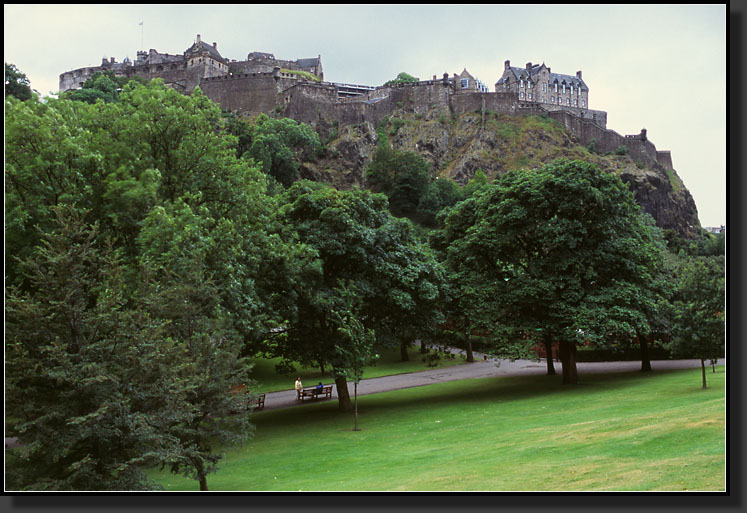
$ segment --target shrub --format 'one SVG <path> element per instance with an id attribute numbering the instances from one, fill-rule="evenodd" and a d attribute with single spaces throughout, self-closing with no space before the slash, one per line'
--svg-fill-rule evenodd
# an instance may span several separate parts
<path id="1" fill-rule="evenodd" d="M 621 145 L 615 150 L 615 154 L 618 155 L 626 155 L 628 152 L 628 150 L 626 146 L 625 145 Z"/>

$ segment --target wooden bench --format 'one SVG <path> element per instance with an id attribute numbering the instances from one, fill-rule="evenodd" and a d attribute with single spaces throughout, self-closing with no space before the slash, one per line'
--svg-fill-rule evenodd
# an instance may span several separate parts
<path id="1" fill-rule="evenodd" d="M 265 393 L 262 393 L 249 400 L 249 406 L 254 408 L 255 409 L 260 409 L 264 408 L 265 402 Z"/>
<path id="2" fill-rule="evenodd" d="M 333 385 L 327 385 L 319 389 L 316 387 L 307 388 L 303 388 L 300 396 L 301 402 L 306 398 L 311 398 L 315 400 L 323 396 L 325 398 L 331 398 Z"/>

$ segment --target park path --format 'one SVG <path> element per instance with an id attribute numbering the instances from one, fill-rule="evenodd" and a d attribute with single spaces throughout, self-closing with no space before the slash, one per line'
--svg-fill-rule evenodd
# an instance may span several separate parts
<path id="1" fill-rule="evenodd" d="M 366 379 L 362 379 L 358 386 L 358 396 L 366 395 L 445 382 L 477 378 L 547 374 L 547 366 L 544 359 L 540 362 L 528 360 L 518 360 L 514 361 L 487 359 L 482 354 L 474 353 L 475 362 L 437 369 Z M 578 374 L 618 372 L 632 372 L 641 370 L 641 361 L 616 361 L 614 362 L 583 362 L 577 363 Z M 296 390 L 289 390 L 266 393 L 265 410 L 306 405 L 320 400 L 296 401 Z M 653 370 L 696 368 L 702 366 L 699 359 L 691 360 L 656 360 L 651 362 Z M 350 381 L 347 387 L 352 398 L 354 385 Z M 557 361 L 554 365 L 557 373 L 561 373 L 561 364 Z M 332 398 L 338 398 L 336 387 L 333 387 Z M 724 360 L 720 359 L 718 363 L 723 364 Z"/>
<path id="2" fill-rule="evenodd" d="M 474 352 L 475 362 L 438 369 L 366 379 L 361 380 L 358 386 L 358 396 L 366 395 L 439 383 L 466 379 L 545 374 L 547 370 L 546 361 L 517 360 L 512 362 L 508 360 L 485 359 L 484 355 Z M 585 374 L 615 372 L 633 372 L 641 369 L 641 361 L 617 361 L 615 362 L 585 362 L 577 363 L 578 374 Z M 297 401 L 295 389 L 266 393 L 265 410 L 292 407 L 302 407 L 320 400 Z M 650 362 L 653 370 L 697 368 L 701 365 L 700 360 L 658 360 Z M 5 437 L 5 448 L 18 446 L 17 438 Z M 560 374 L 562 366 L 557 361 L 554 365 L 557 373 Z M 348 382 L 349 392 L 352 398 L 354 383 Z M 332 399 L 338 399 L 336 387 L 333 387 Z M 722 365 L 725 361 L 721 359 L 717 362 Z"/>

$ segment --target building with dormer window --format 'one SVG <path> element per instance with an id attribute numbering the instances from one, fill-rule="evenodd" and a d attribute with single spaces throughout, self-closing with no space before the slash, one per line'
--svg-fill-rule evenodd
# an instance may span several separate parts
<path id="1" fill-rule="evenodd" d="M 588 95 L 589 89 L 583 80 L 581 71 L 577 71 L 576 76 L 554 73 L 544 63 L 540 65 L 529 62 L 524 68 L 510 66 L 510 60 L 505 60 L 503 74 L 495 85 L 495 92 L 512 92 L 518 94 L 520 99 L 536 102 L 547 105 L 552 105 L 582 109 L 588 109 Z"/>

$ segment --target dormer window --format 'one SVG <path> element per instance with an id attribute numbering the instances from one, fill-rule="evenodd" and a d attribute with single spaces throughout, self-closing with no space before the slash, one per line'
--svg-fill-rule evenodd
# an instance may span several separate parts
<path id="1" fill-rule="evenodd" d="M 520 88 L 523 88 L 524 87 L 524 83 L 523 80 L 520 80 Z"/>
<path id="2" fill-rule="evenodd" d="M 557 92 L 558 92 L 558 86 L 557 81 L 554 85 L 554 91 Z"/>
<path id="3" fill-rule="evenodd" d="M 566 86 L 567 85 L 563 84 L 562 89 L 563 94 L 565 94 L 566 90 Z"/>
<path id="4" fill-rule="evenodd" d="M 570 85 L 570 93 L 572 96 L 573 92 L 573 85 Z"/>
<path id="5" fill-rule="evenodd" d="M 469 86 L 469 79 L 467 78 L 462 78 L 461 81 L 461 88 L 464 89 L 468 88 Z"/>

